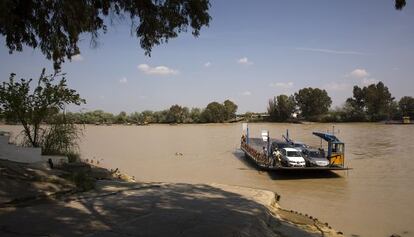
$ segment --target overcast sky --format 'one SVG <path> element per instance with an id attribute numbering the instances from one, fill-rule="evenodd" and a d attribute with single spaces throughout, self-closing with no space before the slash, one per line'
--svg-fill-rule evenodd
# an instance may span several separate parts
<path id="1" fill-rule="evenodd" d="M 89 48 L 90 36 L 84 35 L 80 44 L 82 53 L 69 62 L 63 65 L 70 87 L 76 89 L 87 101 L 86 105 L 70 109 L 74 111 L 102 109 L 113 113 L 164 109 L 173 104 L 178 104 L 190 107 L 204 107 L 210 102 L 231 99 L 239 105 L 239 112 L 251 111 L 260 112 L 266 110 L 268 99 L 279 94 L 290 94 L 304 87 L 317 87 L 326 89 L 333 100 L 333 106 L 341 105 L 347 97 L 352 96 L 352 85 L 364 85 L 383 80 L 396 98 L 406 95 L 414 96 L 414 2 L 409 1 L 403 11 L 396 11 L 391 0 L 373 1 L 253 1 L 228 0 L 224 1 L 212 1 L 210 13 L 213 18 L 209 27 L 202 30 L 199 38 L 194 38 L 190 33 L 185 33 L 163 45 L 154 48 L 151 57 L 145 56 L 137 38 L 130 35 L 129 24 L 115 23 L 106 35 L 101 35 L 98 48 Z M 8 80 L 9 74 L 14 71 L 18 77 L 37 77 L 45 66 L 51 72 L 52 62 L 45 60 L 40 51 L 27 48 L 21 53 L 8 54 L 4 38 L 0 36 L 0 81 Z"/>

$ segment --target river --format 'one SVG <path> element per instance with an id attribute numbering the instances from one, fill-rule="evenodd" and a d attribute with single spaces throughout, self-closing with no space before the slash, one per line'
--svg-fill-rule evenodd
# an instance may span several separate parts
<path id="1" fill-rule="evenodd" d="M 222 183 L 271 190 L 281 195 L 280 203 L 283 208 L 296 210 L 316 217 L 323 222 L 327 222 L 334 228 L 343 232 L 347 236 L 389 236 L 394 233 L 403 236 L 414 236 L 414 161 L 412 155 L 414 148 L 414 125 L 390 125 L 371 123 L 357 123 L 335 124 L 335 131 L 338 137 L 346 143 L 346 165 L 354 169 L 337 172 L 338 175 L 281 175 L 260 171 L 247 162 L 239 149 L 242 126 L 237 123 L 230 124 L 123 126 L 86 126 L 80 148 L 83 158 L 99 160 L 101 165 L 112 168 L 118 168 L 125 173 L 135 176 L 138 181 L 155 181 L 197 183 Z M 278 138 L 288 129 L 292 138 L 318 147 L 321 140 L 312 135 L 312 131 L 321 131 L 332 130 L 332 124 L 311 124 L 255 123 L 249 125 L 251 136 L 259 136 L 262 129 L 270 130 L 270 136 Z M 0 130 L 11 130 L 18 131 L 17 127 L 9 126 L 0 126 Z"/>

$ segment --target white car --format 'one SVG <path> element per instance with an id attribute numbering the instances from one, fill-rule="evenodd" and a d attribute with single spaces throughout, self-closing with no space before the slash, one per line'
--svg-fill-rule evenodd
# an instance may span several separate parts
<path id="1" fill-rule="evenodd" d="M 282 165 L 289 167 L 305 167 L 306 165 L 305 159 L 302 156 L 300 151 L 294 148 L 283 148 L 281 149 L 280 150 L 280 157 Z"/>

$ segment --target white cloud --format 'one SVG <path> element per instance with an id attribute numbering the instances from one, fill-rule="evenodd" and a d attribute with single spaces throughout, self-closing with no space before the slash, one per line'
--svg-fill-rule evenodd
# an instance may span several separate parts
<path id="1" fill-rule="evenodd" d="M 147 64 L 139 64 L 137 67 L 138 69 L 148 75 L 159 75 L 164 76 L 171 75 L 175 75 L 179 73 L 178 70 L 176 70 L 169 68 L 165 66 L 160 66 L 152 67 Z"/>
<path id="2" fill-rule="evenodd" d="M 293 87 L 293 82 L 275 82 L 277 83 L 272 83 L 271 82 L 270 87 L 279 88 L 283 88 L 285 89 Z"/>
<path id="3" fill-rule="evenodd" d="M 359 68 L 352 71 L 352 72 L 346 75 L 346 77 L 352 77 L 350 78 L 359 80 L 359 83 L 363 85 L 368 85 L 378 83 L 379 81 L 374 78 L 370 78 L 370 73 L 365 69 Z"/>
<path id="4" fill-rule="evenodd" d="M 126 77 L 121 78 L 119 81 L 121 84 L 126 84 L 128 81 Z"/>
<path id="5" fill-rule="evenodd" d="M 75 54 L 77 55 L 73 55 L 71 58 L 72 61 L 83 61 L 83 58 L 81 54 Z"/>
<path id="6" fill-rule="evenodd" d="M 247 57 L 243 57 L 237 60 L 239 61 L 236 61 L 240 64 L 246 65 L 250 65 L 254 63 L 250 61 L 249 61 Z"/>
<path id="7" fill-rule="evenodd" d="M 379 81 L 373 78 L 363 78 L 362 80 L 362 84 L 365 85 L 375 84 L 379 82 Z"/>
<path id="8" fill-rule="evenodd" d="M 343 82 L 331 82 L 327 84 L 322 87 L 326 89 L 328 90 L 335 91 L 344 91 L 349 89 L 350 88 L 350 84 Z"/>
<path id="9" fill-rule="evenodd" d="M 349 75 L 354 78 L 363 79 L 361 78 L 366 78 L 370 75 L 367 71 L 366 69 L 356 69 L 352 71 Z"/>
<path id="10" fill-rule="evenodd" d="M 365 55 L 365 54 L 360 52 L 354 51 L 344 51 L 328 49 L 316 48 L 309 48 L 299 47 L 295 49 L 297 50 L 304 51 L 317 52 L 321 53 L 336 54 L 340 54 L 357 55 Z"/>
<path id="11" fill-rule="evenodd" d="M 211 66 L 211 62 L 207 62 L 203 65 L 206 67 L 210 67 Z"/>
<path id="12" fill-rule="evenodd" d="M 250 96 L 252 93 L 250 91 L 246 91 L 241 94 L 244 96 Z"/>

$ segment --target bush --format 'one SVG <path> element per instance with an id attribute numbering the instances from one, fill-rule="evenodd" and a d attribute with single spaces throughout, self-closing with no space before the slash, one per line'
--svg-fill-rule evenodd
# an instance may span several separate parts
<path id="1" fill-rule="evenodd" d="M 65 154 L 68 158 L 68 162 L 71 163 L 79 162 L 80 160 L 80 155 L 79 153 L 75 153 L 72 152 Z"/>
<path id="2" fill-rule="evenodd" d="M 88 174 L 87 172 L 83 171 L 77 171 L 79 172 L 74 172 L 70 174 L 69 180 L 73 182 L 80 191 L 87 191 L 92 189 L 96 186 L 95 185 L 96 180 L 89 175 Z"/>
<path id="3" fill-rule="evenodd" d="M 69 160 L 75 161 L 79 159 L 78 148 L 78 142 L 82 134 L 82 127 L 74 124 L 67 120 L 64 115 L 60 114 L 55 116 L 50 122 L 50 125 L 44 130 L 42 142 L 42 153 L 45 155 L 64 155 L 68 156 Z"/>

